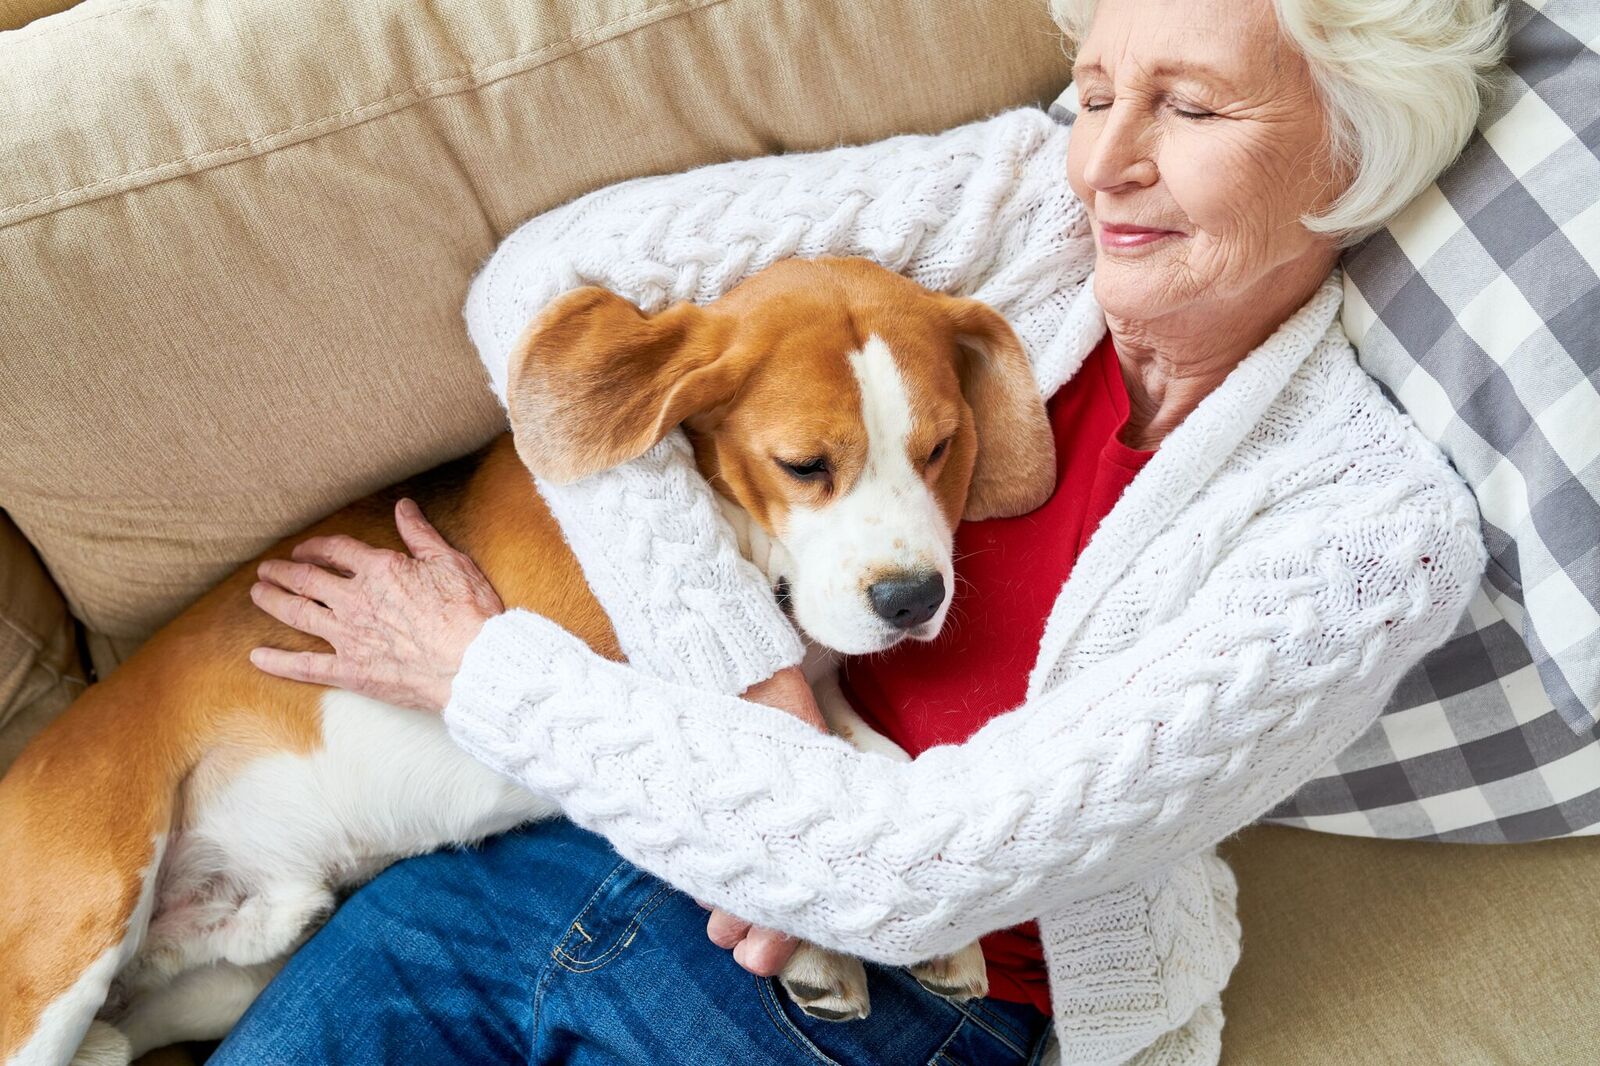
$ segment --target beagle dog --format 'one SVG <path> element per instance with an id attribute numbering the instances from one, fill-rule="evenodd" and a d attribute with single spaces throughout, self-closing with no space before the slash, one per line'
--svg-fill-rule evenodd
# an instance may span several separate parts
<path id="1" fill-rule="evenodd" d="M 933 640 L 950 606 L 953 530 L 959 519 L 1028 512 L 1053 490 L 1053 437 L 1023 349 L 1001 316 L 977 301 L 932 293 L 862 259 L 782 260 L 705 307 L 681 302 L 650 316 L 602 288 L 577 289 L 552 302 L 527 329 L 512 356 L 508 402 L 512 430 L 480 452 L 354 504 L 262 554 L 282 558 L 305 536 L 342 534 L 401 551 L 390 516 L 401 495 L 415 497 L 446 538 L 478 563 L 506 604 L 549 616 L 608 657 L 621 657 L 613 630 L 529 476 L 572 480 L 640 455 L 681 424 L 743 547 L 774 583 L 813 646 L 807 667 L 830 727 L 864 749 L 906 756 L 852 713 L 832 677 L 831 656 L 882 651 L 904 639 Z M 0 1061 L 10 1066 L 125 1063 L 154 1046 L 223 1036 L 287 957 L 351 889 L 401 857 L 471 841 L 559 811 L 476 762 L 453 745 L 439 717 L 260 673 L 246 658 L 251 647 L 324 648 L 257 611 L 248 595 L 259 559 L 244 566 L 167 625 L 39 735 L 0 783 Z M 797 1004 L 822 1018 L 862 1017 L 869 1007 L 861 962 L 805 946 L 781 975 Z M 977 945 L 914 969 L 933 990 L 958 998 L 988 991 Z"/>

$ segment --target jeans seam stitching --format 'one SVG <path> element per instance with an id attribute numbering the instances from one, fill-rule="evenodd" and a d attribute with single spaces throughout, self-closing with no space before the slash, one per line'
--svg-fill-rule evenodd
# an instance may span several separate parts
<path id="1" fill-rule="evenodd" d="M 579 911 L 566 926 L 563 934 L 550 951 L 551 957 L 559 960 L 559 956 L 563 954 L 564 945 L 572 939 L 574 924 L 582 921 L 595 906 L 606 889 L 618 876 L 619 872 L 629 865 L 625 860 L 618 862 L 596 886 Z"/>
<path id="2" fill-rule="evenodd" d="M 564 951 L 562 946 L 571 938 L 570 927 L 568 936 L 552 951 L 552 958 L 559 966 L 572 972 L 581 974 L 592 973 L 608 964 L 632 943 L 643 921 L 664 902 L 664 897 L 672 891 L 671 887 L 663 883 L 646 900 L 635 913 L 614 944 L 599 957 L 588 960 L 580 960 Z"/>
<path id="3" fill-rule="evenodd" d="M 1011 1020 L 995 1014 L 988 999 L 981 999 L 969 1002 L 966 1006 L 973 1015 L 975 1020 L 1001 1030 L 1008 1034 L 1017 1045 L 1025 1045 L 1030 1041 L 1026 1027 Z"/>
<path id="4" fill-rule="evenodd" d="M 1019 1056 L 1025 1056 L 1029 1053 L 1024 1047 L 1018 1046 L 1022 1039 L 1013 1033 L 1009 1035 L 998 1028 L 999 1022 L 992 1024 L 983 1017 L 975 1013 L 963 1004 L 951 1002 L 952 1006 L 966 1019 L 974 1023 Z"/>
<path id="5" fill-rule="evenodd" d="M 538 1051 L 541 1040 L 541 1027 L 539 1021 L 542 1010 L 542 1002 L 548 985 L 558 971 L 547 962 L 542 968 L 542 972 L 535 986 L 532 1008 L 530 1043 L 530 1061 L 534 1062 L 541 1061 Z"/>
<path id="6" fill-rule="evenodd" d="M 947 1037 L 935 1051 L 929 1061 L 930 1066 L 938 1066 L 939 1060 L 944 1060 L 954 1066 L 962 1066 L 959 1062 L 952 1057 L 945 1054 L 946 1050 L 960 1033 L 964 1025 L 964 1021 L 958 1022 Z M 961 1016 L 966 1017 L 964 1010 Z"/>
<path id="7" fill-rule="evenodd" d="M 810 1055 L 817 1061 L 828 1066 L 842 1066 L 817 1047 L 789 1018 L 778 1002 L 773 988 L 776 978 L 755 978 L 758 991 L 758 998 L 776 1029 L 800 1051 Z"/>

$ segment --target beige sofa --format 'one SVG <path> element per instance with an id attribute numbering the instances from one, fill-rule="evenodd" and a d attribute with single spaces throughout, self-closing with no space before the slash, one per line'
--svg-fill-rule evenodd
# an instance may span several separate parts
<path id="1" fill-rule="evenodd" d="M 1055 95 L 1068 67 L 1041 0 L 351 0 L 93 0 L 0 36 L 0 642 L 0 766 L 95 674 L 104 676 L 161 623 L 260 547 L 349 499 L 479 445 L 501 424 L 463 331 L 458 310 L 471 272 L 518 221 L 600 184 L 712 161 L 939 128 Z M 1245 954 L 1228 994 L 1225 1062 L 1253 1066 L 1335 1063 L 1600 1063 L 1600 1019 L 1587 1000 L 1600 963 L 1600 926 L 1590 911 L 1600 875 L 1600 843 L 1587 840 L 1500 849 L 1361 841 L 1264 828 L 1226 845 L 1241 880 Z M 60 0 L 0 0 L 0 26 L 27 23 Z"/>

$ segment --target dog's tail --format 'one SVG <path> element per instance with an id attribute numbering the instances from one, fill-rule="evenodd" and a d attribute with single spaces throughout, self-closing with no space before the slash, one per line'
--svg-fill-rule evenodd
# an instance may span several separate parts
<path id="1" fill-rule="evenodd" d="M 93 1023 L 117 974 L 138 948 L 149 920 L 157 875 L 173 818 L 178 782 L 186 768 L 152 755 L 148 746 L 160 737 L 136 736 L 132 719 L 149 720 L 120 706 L 129 688 L 92 686 L 27 748 L 0 783 L 0 1039 L 0 1062 L 7 1066 L 61 1066 L 95 1045 L 95 1061 L 126 1061 L 127 1048 L 96 1046 L 122 1039 L 114 1030 Z M 108 728 L 120 712 L 127 728 Z"/>

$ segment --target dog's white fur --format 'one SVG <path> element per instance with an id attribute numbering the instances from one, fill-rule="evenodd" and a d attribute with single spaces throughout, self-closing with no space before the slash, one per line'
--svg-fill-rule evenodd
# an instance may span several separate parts
<path id="1" fill-rule="evenodd" d="M 849 493 L 821 508 L 791 510 L 781 537 L 787 556 L 796 622 L 810 638 L 843 654 L 867 654 L 884 650 L 905 635 L 876 615 L 864 599 L 866 586 L 878 575 L 935 571 L 941 574 L 947 591 L 954 587 L 952 557 L 953 530 L 907 448 L 912 429 L 911 398 L 888 344 L 874 334 L 849 359 L 862 397 L 862 417 L 868 436 L 867 464 Z M 936 615 L 910 633 L 916 639 L 930 639 L 938 633 L 950 603 L 948 592 Z"/>

